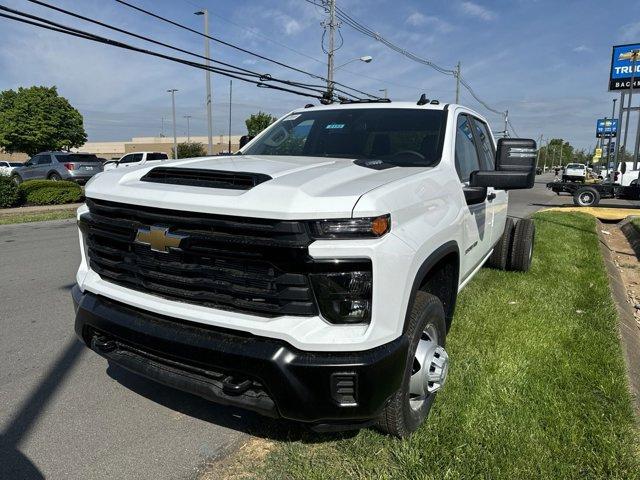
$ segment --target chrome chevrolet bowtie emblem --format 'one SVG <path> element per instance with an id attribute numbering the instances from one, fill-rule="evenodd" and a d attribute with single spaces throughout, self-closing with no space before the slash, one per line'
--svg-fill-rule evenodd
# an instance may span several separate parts
<path id="1" fill-rule="evenodd" d="M 180 247 L 180 243 L 186 236 L 174 234 L 169 232 L 169 228 L 162 226 L 152 226 L 148 227 L 140 227 L 137 232 L 135 242 L 136 243 L 150 246 L 151 250 L 164 253 L 168 253 L 172 248 L 176 249 Z"/>

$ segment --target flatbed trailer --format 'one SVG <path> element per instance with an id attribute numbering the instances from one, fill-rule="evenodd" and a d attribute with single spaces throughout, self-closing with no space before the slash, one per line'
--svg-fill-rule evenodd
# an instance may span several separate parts
<path id="1" fill-rule="evenodd" d="M 574 204 L 578 206 L 597 206 L 600 200 L 610 198 L 636 200 L 640 200 L 640 186 L 635 184 L 630 186 L 625 186 L 615 183 L 604 183 L 564 182 L 550 182 L 545 186 L 557 194 L 566 193 L 572 196 Z"/>

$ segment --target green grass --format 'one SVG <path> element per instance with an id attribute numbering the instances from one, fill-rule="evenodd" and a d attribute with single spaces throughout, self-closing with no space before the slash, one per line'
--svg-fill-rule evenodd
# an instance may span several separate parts
<path id="1" fill-rule="evenodd" d="M 48 212 L 4 215 L 0 215 L 0 225 L 23 223 L 63 219 L 74 218 L 76 214 L 76 209 L 71 210 L 63 210 Z"/>
<path id="2" fill-rule="evenodd" d="M 616 328 L 616 317 L 592 216 L 550 212 L 535 215 L 537 234 L 532 271 L 524 274 L 483 269 L 461 294 L 447 346 L 452 362 L 448 383 L 437 399 L 427 422 L 412 438 L 401 441 L 367 429 L 353 435 L 322 436 L 307 432 L 279 443 L 253 474 L 258 478 L 281 479 L 391 478 L 396 479 L 600 479 L 605 478 L 640 479 L 639 451 L 632 408 Z"/>
<path id="3" fill-rule="evenodd" d="M 633 217 L 630 221 L 630 222 L 634 227 L 636 231 L 640 232 L 640 217 Z"/>

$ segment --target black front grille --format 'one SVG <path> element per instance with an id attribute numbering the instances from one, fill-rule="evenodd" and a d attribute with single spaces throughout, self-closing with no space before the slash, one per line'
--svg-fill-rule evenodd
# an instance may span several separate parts
<path id="1" fill-rule="evenodd" d="M 272 179 L 269 175 L 256 173 L 210 170 L 190 168 L 164 167 L 156 167 L 141 178 L 141 181 L 157 183 L 194 186 L 199 187 L 225 189 L 248 190 L 259 184 Z"/>
<path id="2" fill-rule="evenodd" d="M 307 273 L 317 268 L 308 255 L 308 246 L 312 241 L 305 223 L 300 221 L 286 221 L 202 214 L 130 205 L 87 199 L 89 212 L 81 216 L 80 225 L 87 242 L 90 267 L 105 280 L 126 287 L 174 300 L 215 308 L 268 316 L 293 315 L 308 316 L 318 314 Z M 178 248 L 170 248 L 167 253 L 152 250 L 150 246 L 135 242 L 138 228 L 161 225 L 172 233 L 183 237 Z"/>

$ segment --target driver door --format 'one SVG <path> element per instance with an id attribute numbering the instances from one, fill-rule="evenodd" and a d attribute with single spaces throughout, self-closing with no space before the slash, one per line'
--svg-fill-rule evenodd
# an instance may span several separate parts
<path id="1" fill-rule="evenodd" d="M 472 200 L 470 196 L 465 196 L 466 205 L 463 211 L 463 247 L 460 252 L 461 256 L 462 277 L 463 281 L 479 265 L 491 248 L 492 235 L 491 228 L 492 216 L 490 208 L 490 200 L 486 194 Z M 471 172 L 482 169 L 479 153 L 476 143 L 475 134 L 473 130 L 474 126 L 471 116 L 465 113 L 460 113 L 456 119 L 455 160 L 455 167 L 460 180 L 463 193 L 469 187 L 469 179 Z"/>
<path id="2" fill-rule="evenodd" d="M 34 179 L 37 168 L 37 165 L 40 155 L 35 155 L 23 165 L 25 166 L 18 171 L 22 179 L 25 180 Z"/>

